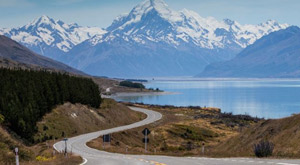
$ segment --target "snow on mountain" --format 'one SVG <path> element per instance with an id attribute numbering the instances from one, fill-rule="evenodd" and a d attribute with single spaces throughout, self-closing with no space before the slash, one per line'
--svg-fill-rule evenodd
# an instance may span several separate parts
<path id="1" fill-rule="evenodd" d="M 89 74 L 116 77 L 166 76 L 193 76 L 197 74 L 209 64 L 215 62 L 229 60 L 231 59 L 244 48 L 253 43 L 258 39 L 274 31 L 287 28 L 288 24 L 280 24 L 275 21 L 270 21 L 257 25 L 242 25 L 235 21 L 228 19 L 220 21 L 212 17 L 204 18 L 195 12 L 185 9 L 181 11 L 176 11 L 172 9 L 162 0 L 146 0 L 135 6 L 129 13 L 118 16 L 107 29 L 107 33 L 100 35 L 96 35 L 90 39 L 74 47 L 67 55 L 66 63 Z"/>
<path id="2" fill-rule="evenodd" d="M 101 35 L 107 32 L 101 28 L 93 27 L 82 27 L 76 24 L 67 24 L 60 20 L 54 20 L 46 16 L 42 16 L 34 20 L 30 23 L 24 26 L 17 28 L 7 29 L 0 31 L 0 34 L 3 34 L 20 43 L 26 46 L 37 53 L 42 54 L 46 56 L 56 58 L 53 56 L 67 52 L 71 49 L 76 45 L 96 35 Z"/>
<path id="3" fill-rule="evenodd" d="M 250 46 L 246 48 L 234 58 L 228 61 L 212 64 L 208 65 L 203 72 L 198 75 L 200 77 L 219 77 L 223 78 L 227 77 L 232 78 L 294 78 L 300 78 L 300 62 L 299 58 L 300 50 L 300 28 L 295 26 L 290 26 L 288 28 L 271 33 L 268 35 L 263 37 Z"/>
<path id="4" fill-rule="evenodd" d="M 280 24 L 275 21 L 270 20 L 268 22 L 257 25 L 242 25 L 235 21 L 224 19 L 223 21 L 219 21 L 212 17 L 204 18 L 197 14 L 196 12 L 185 9 L 179 12 L 171 9 L 168 6 L 163 0 L 147 0 L 134 7 L 130 13 L 117 17 L 113 22 L 111 26 L 106 29 L 112 33 L 106 38 L 114 39 L 120 36 L 127 40 L 130 38 L 137 42 L 145 43 L 149 40 L 156 42 L 165 42 L 171 44 L 175 47 L 183 43 L 194 44 L 203 48 L 211 49 L 233 47 L 244 48 L 253 43 L 258 39 L 271 32 L 286 28 L 290 25 L 284 24 Z M 97 41 L 100 43 L 108 40 L 100 36 Z M 96 39 L 91 39 L 93 45 L 97 44 Z"/>

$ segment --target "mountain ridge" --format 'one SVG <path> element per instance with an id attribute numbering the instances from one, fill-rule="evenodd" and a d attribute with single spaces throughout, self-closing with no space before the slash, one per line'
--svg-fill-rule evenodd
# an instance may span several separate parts
<path id="1" fill-rule="evenodd" d="M 65 57 L 64 61 L 69 65 L 93 75 L 98 75 L 112 77 L 138 77 L 173 76 L 194 76 L 207 65 L 214 62 L 223 61 L 231 59 L 245 47 L 249 45 L 257 39 L 271 32 L 288 27 L 288 24 L 280 24 L 275 21 L 270 21 L 257 25 L 240 25 L 238 22 L 227 19 L 219 21 L 211 17 L 207 18 L 203 18 L 195 12 L 186 9 L 180 12 L 173 10 L 162 0 L 146 0 L 135 6 L 128 14 L 124 14 L 116 18 L 111 25 L 106 29 L 107 33 L 95 36 L 74 47 Z"/>
<path id="2" fill-rule="evenodd" d="M 23 26 L 15 28 L 8 29 L 4 29 L 0 30 L 0 34 L 4 35 L 12 39 L 17 41 L 30 49 L 36 53 L 55 59 L 59 59 L 59 56 L 69 51 L 76 45 L 82 42 L 87 39 L 88 39 L 97 34 L 103 34 L 107 32 L 101 28 L 93 27 L 82 27 L 75 23 L 71 24 L 67 24 L 60 20 L 55 20 L 43 14 L 41 17 L 35 19 L 29 23 Z"/>
<path id="3" fill-rule="evenodd" d="M 233 59 L 229 61 L 212 64 L 207 66 L 203 72 L 197 76 L 204 77 L 230 77 L 265 78 L 289 78 L 300 77 L 300 62 L 298 62 L 300 59 L 300 28 L 296 26 L 291 26 L 289 28 L 274 32 L 258 40 L 253 44 L 249 46 L 245 49 Z"/>
<path id="4" fill-rule="evenodd" d="M 55 61 L 46 57 L 39 55 L 33 52 L 27 48 L 23 46 L 17 42 L 5 36 L 1 35 L 0 36 L 0 65 L 1 67 L 12 68 L 24 68 L 28 69 L 47 70 L 65 72 L 67 72 L 78 75 L 84 75 L 86 76 L 87 74 L 66 65 L 60 62 Z"/>
<path id="5" fill-rule="evenodd" d="M 272 20 L 256 25 L 242 25 L 235 21 L 228 19 L 220 21 L 212 17 L 205 18 L 193 11 L 185 9 L 178 11 L 173 10 L 162 0 L 145 0 L 135 6 L 128 14 L 124 14 L 116 18 L 111 25 L 104 30 L 80 27 L 78 24 L 66 24 L 58 20 L 56 21 L 46 16 L 43 16 L 20 28 L 0 30 L 0 34 L 3 33 L 28 47 L 32 50 L 51 58 L 65 63 L 73 67 L 93 75 L 113 77 L 185 76 L 193 76 L 197 74 L 209 64 L 216 62 L 230 60 L 243 49 L 253 43 L 258 39 L 274 31 L 287 28 L 289 24 L 281 24 Z"/>

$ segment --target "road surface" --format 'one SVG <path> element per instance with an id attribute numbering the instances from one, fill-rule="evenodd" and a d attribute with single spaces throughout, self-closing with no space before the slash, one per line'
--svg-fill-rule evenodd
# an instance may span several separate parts
<path id="1" fill-rule="evenodd" d="M 192 157 L 180 157 L 158 156 L 136 155 L 131 155 L 117 154 L 105 152 L 90 148 L 86 144 L 87 142 L 106 134 L 108 134 L 126 130 L 138 127 L 149 124 L 161 119 L 163 117 L 160 113 L 142 108 L 130 107 L 132 110 L 144 113 L 147 115 L 147 118 L 139 122 L 132 124 L 115 128 L 82 135 L 68 139 L 67 145 L 69 150 L 72 148 L 72 152 L 81 156 L 85 161 L 80 165 L 152 165 L 216 165 L 256 165 L 260 164 L 277 165 L 300 165 L 300 160 L 268 159 L 241 158 L 219 158 L 221 159 L 214 158 Z M 65 143 L 62 141 L 54 144 L 54 148 L 59 151 L 63 151 L 65 147 Z"/>

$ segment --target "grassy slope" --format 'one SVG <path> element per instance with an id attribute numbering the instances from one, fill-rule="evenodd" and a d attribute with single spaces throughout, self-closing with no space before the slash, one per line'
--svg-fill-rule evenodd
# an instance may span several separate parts
<path id="1" fill-rule="evenodd" d="M 182 156 L 183 155 L 199 155 L 201 152 L 202 141 L 210 148 L 234 136 L 236 136 L 241 129 L 254 123 L 251 121 L 246 121 L 227 118 L 219 118 L 220 113 L 218 109 L 211 108 L 195 108 L 197 109 L 187 108 L 166 107 L 137 105 L 140 106 L 158 111 L 163 114 L 163 119 L 155 123 L 146 126 L 152 131 L 149 137 L 150 138 L 149 149 L 149 154 L 154 153 L 155 149 L 157 153 L 161 154 Z M 144 144 L 142 142 L 143 134 L 141 133 L 144 127 L 134 129 L 118 133 L 112 135 L 113 139 L 112 145 L 104 150 L 115 152 L 119 152 L 124 153 L 127 145 L 129 153 L 136 154 L 143 153 Z M 89 146 L 98 149 L 102 149 L 101 139 L 96 139 L 88 143 Z"/>
<path id="2" fill-rule="evenodd" d="M 283 157 L 300 158 L 300 115 L 295 115 L 290 117 L 281 119 L 273 120 L 269 120 L 263 121 L 249 128 L 244 131 L 239 135 L 227 141 L 216 148 L 212 153 L 216 155 L 233 156 L 254 156 L 253 149 L 253 145 L 261 140 L 268 140 L 275 144 L 274 153 L 273 155 L 276 157 Z"/>
<path id="3" fill-rule="evenodd" d="M 49 161 L 42 161 L 42 164 L 77 164 L 82 162 L 81 157 L 72 156 L 71 159 L 65 159 L 62 155 L 58 154 L 55 155 L 55 159 L 53 159 L 53 152 L 52 145 L 58 140 L 62 138 L 62 133 L 63 131 L 66 137 L 70 137 L 86 133 L 128 124 L 144 119 L 146 115 L 132 111 L 125 106 L 110 99 L 104 99 L 99 109 L 90 108 L 84 105 L 78 104 L 74 105 L 69 103 L 59 106 L 50 113 L 44 116 L 43 120 L 38 123 L 38 133 L 36 133 L 35 138 L 38 139 L 48 138 L 52 137 L 53 139 L 47 141 L 30 147 L 26 147 L 20 142 L 11 137 L 4 129 L 0 128 L 0 163 L 7 161 L 14 161 L 14 155 L 11 151 L 15 146 L 19 146 L 22 154 L 21 161 L 26 164 L 41 164 L 41 162 L 34 160 L 39 156 L 43 159 L 49 159 Z"/>
<path id="4" fill-rule="evenodd" d="M 11 136 L 6 130 L 1 127 L 0 128 L 0 164 L 7 164 L 14 163 L 15 161 L 15 155 L 13 151 L 15 147 L 18 147 L 19 149 L 19 154 L 21 159 L 26 160 L 30 160 L 34 158 L 34 155 L 32 151 L 27 147 L 26 147 L 20 142 L 16 139 Z"/>
<path id="5" fill-rule="evenodd" d="M 19 147 L 19 157 L 21 161 L 21 164 L 28 165 L 38 165 L 42 163 L 38 161 L 35 161 L 35 153 L 34 153 L 37 149 L 37 148 L 41 151 L 45 154 L 47 152 L 52 152 L 52 150 L 50 149 L 45 149 L 48 147 L 46 147 L 41 144 L 37 147 L 36 146 L 32 147 L 28 147 L 24 145 L 17 139 L 10 135 L 6 130 L 1 127 L 0 128 L 0 165 L 16 164 L 15 163 L 15 155 L 13 151 L 15 147 Z M 69 159 L 65 159 L 62 154 L 56 154 L 55 159 L 54 159 L 50 161 L 43 161 L 42 164 L 47 165 L 65 165 L 78 164 L 82 162 L 81 158 L 77 156 L 72 156 L 71 155 Z"/>
<path id="6" fill-rule="evenodd" d="M 86 133 L 114 127 L 124 125 L 130 124 L 138 121 L 144 118 L 144 115 L 130 110 L 125 106 L 121 104 L 117 103 L 111 99 L 104 99 L 99 109 L 90 108 L 84 105 L 78 104 L 74 105 L 67 103 L 54 109 L 52 113 L 46 115 L 41 122 L 38 123 L 38 132 L 35 137 L 39 139 L 43 139 L 45 137 L 53 137 L 49 139 L 59 138 L 63 138 L 63 134 L 64 136 L 69 137 Z"/>

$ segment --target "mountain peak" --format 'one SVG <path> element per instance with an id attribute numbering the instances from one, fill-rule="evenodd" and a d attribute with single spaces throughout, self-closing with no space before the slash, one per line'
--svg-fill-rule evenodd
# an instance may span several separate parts
<path id="1" fill-rule="evenodd" d="M 129 15 L 132 15 L 136 17 L 136 18 L 140 18 L 144 15 L 151 11 L 155 10 L 160 16 L 167 20 L 176 22 L 176 21 L 180 20 L 180 14 L 177 12 L 169 8 L 169 6 L 162 0 L 146 0 L 144 1 L 133 8 Z"/>
<path id="2" fill-rule="evenodd" d="M 223 23 L 226 23 L 227 25 L 231 25 L 235 24 L 235 21 L 232 20 L 227 18 L 227 19 L 222 20 L 225 22 Z"/>
<path id="3" fill-rule="evenodd" d="M 162 0 L 150 0 L 150 2 L 151 6 L 156 7 L 168 7 L 168 5 Z"/>
<path id="4" fill-rule="evenodd" d="M 42 16 L 36 19 L 31 23 L 34 24 L 44 24 L 42 23 L 46 24 L 49 24 L 54 23 L 54 20 L 46 15 L 42 15 Z"/>
<path id="5" fill-rule="evenodd" d="M 133 8 L 132 12 L 139 12 L 146 13 L 153 9 L 159 12 L 161 11 L 170 10 L 168 6 L 164 1 L 160 0 L 146 0 L 142 2 Z"/>
<path id="6" fill-rule="evenodd" d="M 33 27 L 40 26 L 44 24 L 48 25 L 53 24 L 55 24 L 55 21 L 51 18 L 45 15 L 42 15 L 42 16 L 35 19 L 30 23 L 25 26 L 26 29 L 30 28 L 28 27 Z"/>

